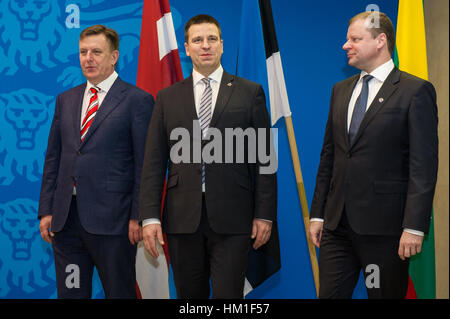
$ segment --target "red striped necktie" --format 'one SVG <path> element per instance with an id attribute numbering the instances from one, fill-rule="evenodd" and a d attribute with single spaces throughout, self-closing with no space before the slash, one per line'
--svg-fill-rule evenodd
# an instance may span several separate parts
<path id="1" fill-rule="evenodd" d="M 90 99 L 88 107 L 81 126 L 81 141 L 83 142 L 84 139 L 90 126 L 91 125 L 99 106 L 99 102 L 97 92 L 98 94 L 99 89 L 94 87 L 93 87 L 89 89 L 91 90 L 89 91 L 93 94 Z"/>

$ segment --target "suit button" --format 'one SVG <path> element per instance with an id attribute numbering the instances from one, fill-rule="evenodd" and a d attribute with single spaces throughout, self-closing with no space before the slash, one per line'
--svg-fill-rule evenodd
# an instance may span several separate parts
<path id="1" fill-rule="evenodd" d="M 80 156 L 83 154 L 79 151 L 77 151 L 77 155 Z"/>
<path id="2" fill-rule="evenodd" d="M 350 152 L 346 154 L 347 156 L 347 158 L 351 158 L 352 154 Z"/>

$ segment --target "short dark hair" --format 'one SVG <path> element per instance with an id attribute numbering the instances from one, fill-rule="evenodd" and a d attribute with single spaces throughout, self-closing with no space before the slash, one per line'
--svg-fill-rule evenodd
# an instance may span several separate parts
<path id="1" fill-rule="evenodd" d="M 368 30 L 369 30 L 374 38 L 383 32 L 385 34 L 387 39 L 388 49 L 392 56 L 395 46 L 395 31 L 392 23 L 388 16 L 384 13 L 376 11 L 366 11 L 368 12 L 363 12 L 356 15 L 348 21 L 350 25 L 357 20 L 364 19 L 362 20 L 371 19 L 372 25 Z M 374 24 L 375 16 L 376 14 L 379 24 L 377 28 Z"/>
<path id="2" fill-rule="evenodd" d="M 109 43 L 112 50 L 119 50 L 119 37 L 116 31 L 103 25 L 98 24 L 100 25 L 94 25 L 89 27 L 85 29 L 81 32 L 79 40 L 83 40 L 85 37 L 95 35 L 103 34 L 106 38 Z"/>
<path id="3" fill-rule="evenodd" d="M 214 24 L 217 26 L 219 33 L 219 39 L 221 39 L 221 29 L 218 21 L 213 17 L 209 15 L 205 14 L 200 14 L 198 15 L 193 17 L 186 23 L 184 31 L 185 38 L 185 42 L 188 43 L 189 38 L 188 36 L 188 32 L 190 27 L 195 24 L 209 23 Z"/>

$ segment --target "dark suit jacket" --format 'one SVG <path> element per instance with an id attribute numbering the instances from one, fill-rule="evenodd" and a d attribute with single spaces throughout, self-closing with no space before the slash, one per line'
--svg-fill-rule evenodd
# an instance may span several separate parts
<path id="1" fill-rule="evenodd" d="M 202 203 L 201 163 L 174 163 L 170 157 L 170 150 L 179 140 L 170 140 L 170 133 L 176 128 L 185 128 L 192 139 L 189 148 L 192 161 L 194 145 L 192 138 L 194 129 L 193 121 L 198 119 L 195 107 L 193 88 L 192 76 L 159 92 L 148 132 L 142 178 L 140 202 L 140 219 L 161 218 L 161 198 L 167 166 L 168 172 L 167 191 L 164 208 L 162 224 L 165 232 L 174 234 L 195 232 L 200 222 Z M 214 163 L 206 164 L 205 198 L 210 226 L 215 232 L 223 234 L 246 234 L 251 232 L 253 218 L 276 220 L 276 201 L 277 197 L 276 174 L 259 174 L 260 162 L 250 163 L 246 157 L 243 163 Z M 266 109 L 264 93 L 260 85 L 230 74 L 224 71 L 213 115 L 210 124 L 210 128 L 217 128 L 225 137 L 225 128 L 265 128 L 267 133 L 270 128 L 269 116 Z M 248 145 L 245 145 L 244 153 L 247 154 Z M 225 149 L 221 153 L 225 157 Z M 197 132 L 201 129 L 198 125 Z"/>
<path id="2" fill-rule="evenodd" d="M 348 106 L 354 86 L 359 78 L 359 74 L 338 83 L 333 88 L 328 119 L 310 214 L 312 218 L 324 218 L 324 227 L 334 230 L 340 221 L 344 207 L 351 227 L 356 233 L 379 235 L 399 235 L 406 228 L 428 232 L 434 192 L 437 175 L 438 157 L 437 116 L 436 95 L 434 87 L 428 82 L 394 68 L 384 83 L 364 117 L 353 143 L 349 145 L 347 129 L 347 116 Z"/>
<path id="3" fill-rule="evenodd" d="M 129 219 L 138 219 L 138 198 L 141 170 L 144 153 L 145 137 L 153 108 L 154 100 L 152 96 L 144 91 L 117 78 L 101 105 L 82 144 L 80 138 L 81 109 L 86 83 L 69 90 L 59 95 L 56 102 L 55 113 L 50 131 L 43 175 L 38 215 L 52 214 L 51 230 L 57 232 L 62 230 L 68 216 L 74 183 L 76 181 L 77 203 L 79 218 L 86 231 L 95 234 L 128 234 Z"/>

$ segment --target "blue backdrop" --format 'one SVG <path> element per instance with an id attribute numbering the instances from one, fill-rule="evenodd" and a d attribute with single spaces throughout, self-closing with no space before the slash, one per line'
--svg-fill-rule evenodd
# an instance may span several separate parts
<path id="1" fill-rule="evenodd" d="M 84 81 L 78 62 L 78 36 L 85 27 L 100 23 L 116 29 L 120 35 L 120 55 L 118 73 L 126 81 L 135 83 L 136 79 L 142 7 L 142 0 L 46 0 L 40 1 L 0 0 L 0 298 L 56 298 L 55 273 L 51 246 L 40 239 L 37 216 L 40 186 L 48 134 L 54 110 L 54 102 L 58 94 Z M 370 2 L 358 0 L 336 1 L 308 1 L 272 0 L 273 13 L 284 70 L 285 77 L 308 202 L 311 202 L 328 109 L 332 85 L 358 71 L 347 66 L 345 51 L 341 49 L 345 41 L 349 18 L 365 9 Z M 280 146 L 279 157 L 289 159 L 278 169 L 279 191 L 279 226 L 283 269 L 249 294 L 249 298 L 315 298 L 314 286 L 294 174 L 288 149 Z M 224 48 L 222 64 L 227 71 L 235 73 L 241 18 L 241 0 L 214 1 L 206 0 L 170 0 L 184 76 L 191 74 L 192 66 L 184 51 L 184 25 L 190 17 L 200 13 L 212 14 L 221 23 Z M 378 8 L 389 16 L 396 25 L 397 0 L 377 0 Z M 287 137 L 283 120 L 277 123 L 280 145 L 287 145 Z M 103 294 L 98 277 L 94 279 L 93 297 L 102 298 Z M 365 295 L 361 282 L 353 297 L 362 299 Z"/>

